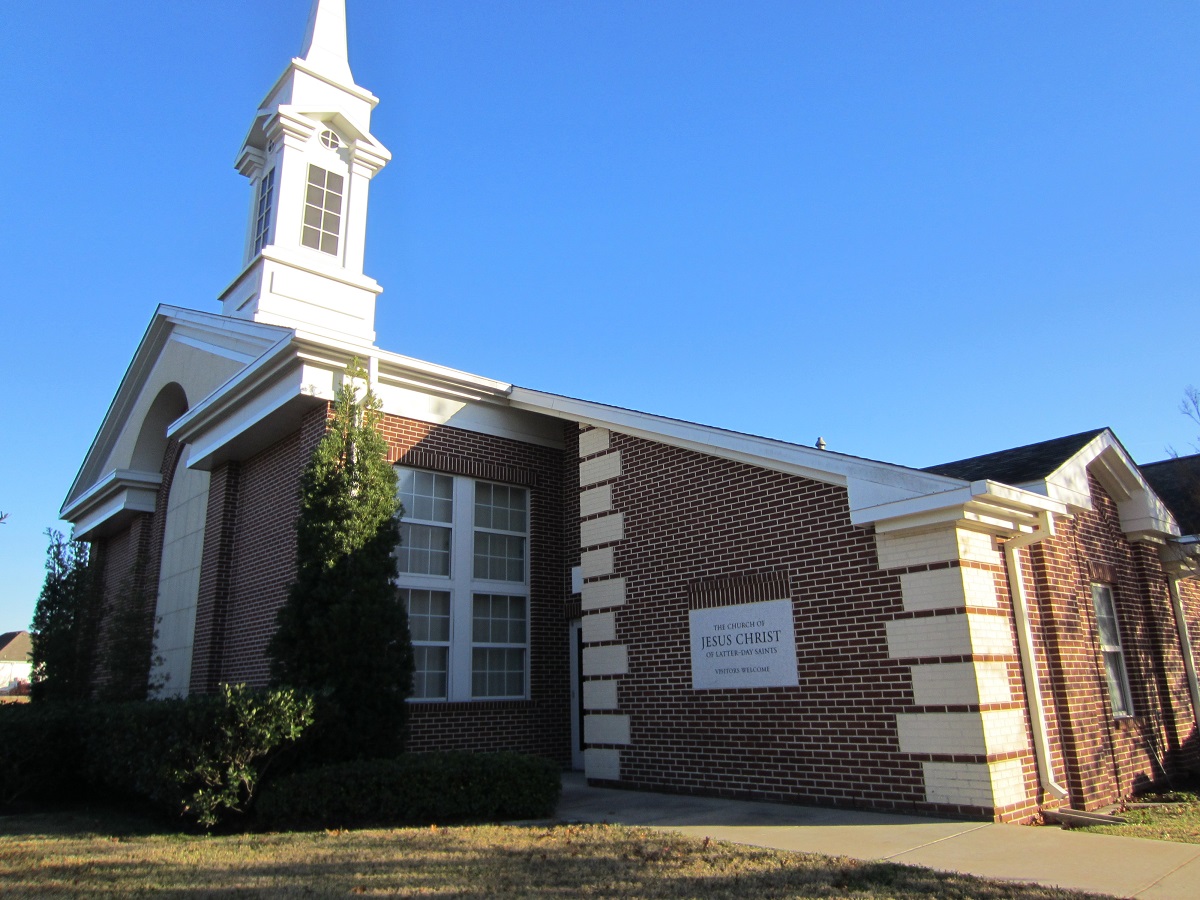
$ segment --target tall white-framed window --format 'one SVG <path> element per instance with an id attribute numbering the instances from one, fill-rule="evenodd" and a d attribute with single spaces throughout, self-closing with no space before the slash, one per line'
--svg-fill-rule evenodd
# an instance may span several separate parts
<path id="1" fill-rule="evenodd" d="M 485 480 L 400 467 L 398 471 L 400 500 L 404 508 L 401 524 L 401 544 L 396 553 L 399 572 L 397 582 L 408 609 L 415 656 L 414 699 L 456 701 L 488 699 L 525 699 L 528 695 L 529 667 L 528 490 Z"/>
<path id="2" fill-rule="evenodd" d="M 1131 717 L 1134 713 L 1112 588 L 1108 584 L 1092 583 L 1091 589 L 1109 693 L 1114 717 Z"/>
<path id="3" fill-rule="evenodd" d="M 301 244 L 328 254 L 337 255 L 339 244 L 344 184 L 344 176 L 309 163 Z"/>
<path id="4" fill-rule="evenodd" d="M 271 168 L 262 178 L 259 183 L 253 250 L 252 255 L 256 255 L 270 242 L 275 182 L 275 169 Z"/>

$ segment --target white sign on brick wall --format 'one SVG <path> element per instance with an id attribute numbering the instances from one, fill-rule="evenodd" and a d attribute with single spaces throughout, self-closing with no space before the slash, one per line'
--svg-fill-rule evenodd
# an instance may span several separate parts
<path id="1" fill-rule="evenodd" d="M 693 690 L 749 687 L 798 686 L 797 662 L 791 600 L 782 599 L 693 610 L 689 611 Z"/>

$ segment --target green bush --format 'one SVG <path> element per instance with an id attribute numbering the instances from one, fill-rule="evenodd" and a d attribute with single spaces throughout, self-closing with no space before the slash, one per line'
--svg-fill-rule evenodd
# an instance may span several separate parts
<path id="1" fill-rule="evenodd" d="M 169 813 L 192 818 L 205 827 L 213 827 L 226 813 L 243 811 L 252 798 L 264 768 L 275 751 L 296 740 L 312 721 L 312 699 L 286 689 L 259 693 L 244 686 L 225 686 L 219 695 L 168 700 L 98 705 L 88 712 L 85 742 L 88 775 L 94 782 L 121 793 L 141 796 Z"/>
<path id="2" fill-rule="evenodd" d="M 508 752 L 480 754 L 461 752 L 404 755 L 394 758 L 334 764 L 291 775 L 265 786 L 256 804 L 258 823 L 268 827 L 341 827 L 379 825 L 420 825 L 466 821 L 542 818 L 553 814 L 561 791 L 560 768 L 549 760 Z"/>
<path id="3" fill-rule="evenodd" d="M 84 788 L 82 772 L 83 745 L 81 728 L 83 708 L 73 704 L 0 704 L 0 809 L 16 801 L 41 802 L 65 800 L 78 795 Z"/>

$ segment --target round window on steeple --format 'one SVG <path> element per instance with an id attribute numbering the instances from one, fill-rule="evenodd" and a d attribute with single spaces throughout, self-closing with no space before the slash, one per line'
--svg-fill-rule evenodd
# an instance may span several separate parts
<path id="1" fill-rule="evenodd" d="M 320 134 L 319 138 L 322 145 L 331 150 L 338 150 L 341 146 L 341 142 L 337 134 L 332 131 L 327 129 Z"/>

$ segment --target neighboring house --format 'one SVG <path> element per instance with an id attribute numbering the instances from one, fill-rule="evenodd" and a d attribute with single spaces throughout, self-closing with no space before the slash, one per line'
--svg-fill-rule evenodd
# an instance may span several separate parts
<path id="1" fill-rule="evenodd" d="M 63 506 L 63 514 L 92 545 L 110 615 L 134 576 L 145 580 L 144 628 L 158 630 L 155 671 L 173 694 L 212 692 L 221 682 L 266 682 L 266 646 L 294 569 L 294 531 L 302 468 L 322 434 L 342 371 L 353 356 L 363 360 L 384 406 L 383 431 L 399 473 L 405 513 L 399 585 L 409 610 L 418 663 L 409 742 L 413 748 L 514 749 L 548 756 L 599 784 L 1021 820 L 1058 806 L 1096 807 L 1196 763 L 1198 694 L 1190 638 L 1200 617 L 1200 598 L 1183 557 L 1196 519 L 1150 481 L 1107 429 L 920 470 L 535 391 L 388 352 L 374 344 L 375 282 L 362 272 L 368 187 L 390 154 L 369 130 L 375 97 L 354 83 L 347 61 L 343 0 L 315 0 L 305 47 L 263 100 L 237 159 L 253 195 L 242 266 L 212 313 L 161 305 L 155 313 Z"/>
<path id="2" fill-rule="evenodd" d="M 30 635 L 27 631 L 17 631 L 0 634 L 0 695 L 22 693 L 30 683 L 32 668 L 31 659 L 32 645 Z"/>

